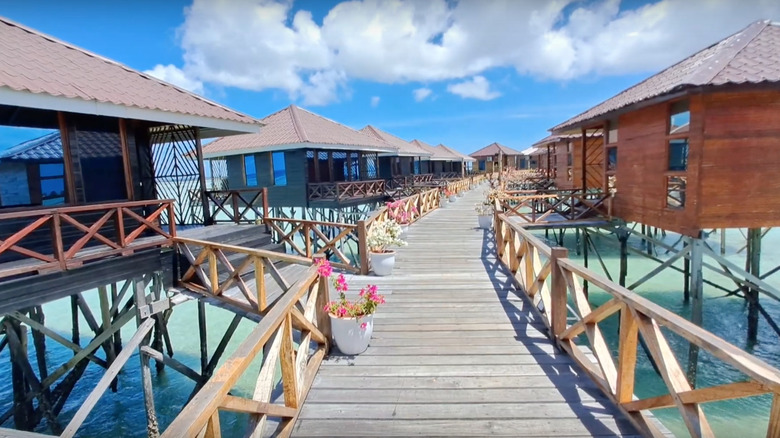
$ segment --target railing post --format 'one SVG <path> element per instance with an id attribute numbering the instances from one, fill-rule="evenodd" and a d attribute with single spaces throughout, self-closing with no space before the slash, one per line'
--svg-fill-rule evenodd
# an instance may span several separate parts
<path id="1" fill-rule="evenodd" d="M 550 309 L 548 309 L 552 332 L 552 338 L 555 339 L 566 329 L 567 317 L 567 286 L 559 265 L 557 260 L 569 257 L 567 248 L 556 247 L 551 249 L 550 265 L 551 267 L 551 285 L 550 290 L 551 296 Z"/>
<path id="2" fill-rule="evenodd" d="M 169 233 L 172 237 L 176 237 L 176 227 L 174 207 L 174 202 L 168 202 L 167 205 L 168 215 L 169 229 Z M 117 207 L 117 214 L 121 216 L 121 207 Z M 122 234 L 124 235 L 124 228 L 122 224 L 122 230 L 123 230 Z"/>
<path id="3" fill-rule="evenodd" d="M 269 216 L 269 210 L 268 191 L 267 187 L 263 187 L 262 190 L 262 203 L 263 219 L 268 218 Z"/>
<path id="4" fill-rule="evenodd" d="M 330 300 L 330 290 L 327 277 L 320 276 L 318 280 L 318 292 L 315 305 L 316 309 L 316 324 L 318 328 L 328 340 L 330 340 L 331 330 L 330 318 L 328 314 L 324 309 L 326 305 Z M 318 254 L 314 256 L 315 263 L 320 259 L 325 260 L 325 254 Z"/>
<path id="5" fill-rule="evenodd" d="M 231 195 L 231 201 L 233 212 L 233 220 L 235 224 L 240 224 L 239 210 L 238 205 L 238 192 L 232 191 L 230 197 Z"/>
<path id="6" fill-rule="evenodd" d="M 361 275 L 367 275 L 369 271 L 369 262 L 367 240 L 367 227 L 364 219 L 357 222 L 358 242 L 358 251 L 360 262 L 360 271 Z"/>
<path id="7" fill-rule="evenodd" d="M 64 253 L 61 225 L 61 220 L 58 212 L 55 211 L 52 215 L 52 221 L 51 225 L 52 229 L 53 247 L 53 252 L 55 257 L 59 263 L 60 269 L 64 270 L 66 269 L 66 265 Z"/>
<path id="8" fill-rule="evenodd" d="M 304 234 L 305 245 L 306 257 L 308 258 L 312 258 L 312 249 L 311 230 L 311 226 L 309 223 L 305 223 L 303 228 Z"/>

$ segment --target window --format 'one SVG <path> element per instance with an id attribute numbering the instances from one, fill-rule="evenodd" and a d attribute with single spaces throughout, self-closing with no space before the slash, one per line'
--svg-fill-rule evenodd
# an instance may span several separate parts
<path id="1" fill-rule="evenodd" d="M 687 178 L 686 176 L 667 176 L 667 207 L 672 208 L 683 208 L 685 205 L 686 196 Z"/>
<path id="2" fill-rule="evenodd" d="M 670 110 L 670 115 L 669 134 L 676 134 L 688 132 L 690 125 L 690 113 L 687 99 L 686 101 L 680 101 L 672 104 Z"/>
<path id="3" fill-rule="evenodd" d="M 287 185 L 287 180 L 285 158 L 285 152 L 272 152 L 272 168 L 273 172 L 274 184 L 278 186 L 283 186 Z"/>
<path id="4" fill-rule="evenodd" d="M 617 151 L 617 147 L 609 147 L 605 150 L 607 150 L 607 172 L 616 171 L 618 158 Z"/>
<path id="5" fill-rule="evenodd" d="M 258 184 L 257 176 L 256 174 L 255 159 L 254 155 L 244 155 L 245 184 L 248 186 L 257 186 Z"/>
<path id="6" fill-rule="evenodd" d="M 610 144 L 617 143 L 618 139 L 618 119 L 612 119 L 608 123 L 609 130 L 607 134 L 607 143 Z"/>
<path id="7" fill-rule="evenodd" d="M 572 153 L 568 153 L 567 156 L 567 166 L 572 166 L 573 160 L 573 155 Z"/>
<path id="8" fill-rule="evenodd" d="M 60 163 L 52 163 L 50 164 L 40 164 L 40 180 L 42 205 L 52 205 L 61 204 L 65 202 L 64 164 Z"/>
<path id="9" fill-rule="evenodd" d="M 688 139 L 673 139 L 669 141 L 669 146 L 668 151 L 669 155 L 668 170 L 671 171 L 687 171 L 688 151 Z"/>
<path id="10" fill-rule="evenodd" d="M 417 175 L 421 173 L 420 166 L 420 161 L 416 160 L 415 159 L 413 163 L 414 167 L 413 173 Z M 481 167 L 483 171 L 484 169 L 484 162 L 479 162 L 482 163 Z"/>

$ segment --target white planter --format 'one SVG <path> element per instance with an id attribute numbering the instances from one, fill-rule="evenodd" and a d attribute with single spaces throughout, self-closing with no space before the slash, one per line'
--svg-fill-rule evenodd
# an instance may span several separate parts
<path id="1" fill-rule="evenodd" d="M 356 355 L 364 352 L 367 348 L 371 338 L 373 330 L 373 314 L 364 316 L 359 319 L 353 318 L 340 318 L 330 315 L 332 336 L 339 350 L 346 355 Z M 366 324 L 365 328 L 361 328 L 362 323 Z"/>
<path id="2" fill-rule="evenodd" d="M 463 197 L 465 195 L 465 191 L 462 191 L 458 193 L 457 196 L 459 197 Z"/>
<path id="3" fill-rule="evenodd" d="M 400 237 L 402 240 L 406 240 L 409 227 L 409 225 L 401 225 L 401 232 Z"/>
<path id="4" fill-rule="evenodd" d="M 380 253 L 370 252 L 369 255 L 371 268 L 376 276 L 386 276 L 391 275 L 395 262 L 395 251 L 387 251 L 389 252 Z"/>
<path id="5" fill-rule="evenodd" d="M 456 200 L 456 195 L 453 195 L 449 196 L 449 202 L 455 202 Z"/>
<path id="6" fill-rule="evenodd" d="M 448 201 L 445 199 L 441 199 L 440 202 L 440 208 L 446 208 L 448 205 Z"/>
<path id="7" fill-rule="evenodd" d="M 479 228 L 488 230 L 492 228 L 493 215 L 492 214 L 490 215 L 478 215 L 478 220 Z"/>

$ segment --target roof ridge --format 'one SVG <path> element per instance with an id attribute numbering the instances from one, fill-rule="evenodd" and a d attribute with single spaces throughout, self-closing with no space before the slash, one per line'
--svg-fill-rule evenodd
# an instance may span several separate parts
<path id="1" fill-rule="evenodd" d="M 289 106 L 290 111 L 290 115 L 293 123 L 293 127 L 300 138 L 302 142 L 309 142 L 309 139 L 305 130 L 298 116 L 298 107 L 293 104 Z"/>
<path id="2" fill-rule="evenodd" d="M 759 20 L 751 24 L 737 32 L 705 48 L 683 60 L 682 62 L 706 50 L 723 43 L 728 42 L 721 50 L 724 56 L 717 56 L 720 52 L 715 54 L 704 60 L 701 65 L 684 79 L 680 84 L 701 85 L 709 83 L 733 61 L 739 53 L 747 47 L 769 24 L 769 20 Z M 736 41 L 728 41 L 735 37 Z M 743 35 L 743 38 L 739 38 L 738 35 Z"/>
<path id="3" fill-rule="evenodd" d="M 59 39 L 50 35 L 31 28 L 2 16 L 0 16 L 0 21 L 30 34 L 35 35 L 52 43 L 59 44 L 69 49 L 80 52 L 87 56 L 97 59 L 101 61 L 118 67 L 130 73 L 136 74 L 148 80 L 154 81 L 164 86 L 170 87 L 180 92 L 191 95 L 207 104 L 215 106 L 238 115 L 252 119 L 256 118 L 240 112 L 206 98 L 198 94 L 184 89 L 171 83 L 162 80 L 132 68 L 126 65 L 91 51 Z"/>

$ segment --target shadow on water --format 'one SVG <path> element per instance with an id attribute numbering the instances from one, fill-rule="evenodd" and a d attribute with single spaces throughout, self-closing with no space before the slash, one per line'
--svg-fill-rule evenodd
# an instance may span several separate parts
<path id="1" fill-rule="evenodd" d="M 538 365 L 569 407 L 576 415 L 591 436 L 607 436 L 637 435 L 636 429 L 619 411 L 617 407 L 601 392 L 584 372 L 564 353 L 559 351 L 548 338 L 540 339 L 537 334 L 550 335 L 538 311 L 524 294 L 515 287 L 512 274 L 497 258 L 495 238 L 491 230 L 484 230 L 481 259 L 503 308 L 513 327 L 517 340 L 535 358 Z M 604 420 L 611 422 L 613 417 L 618 434 L 609 424 L 605 424 Z M 583 393 L 588 395 L 592 400 L 582 398 Z"/>

